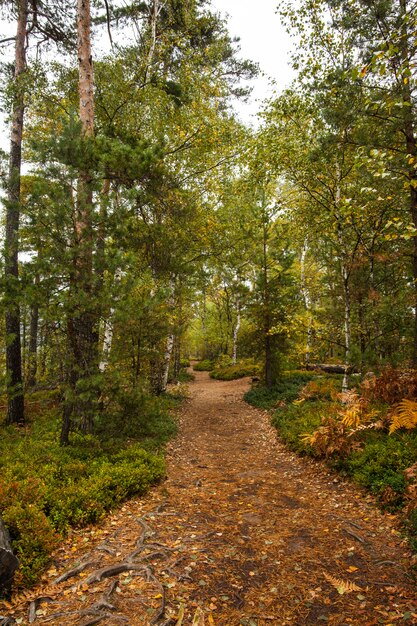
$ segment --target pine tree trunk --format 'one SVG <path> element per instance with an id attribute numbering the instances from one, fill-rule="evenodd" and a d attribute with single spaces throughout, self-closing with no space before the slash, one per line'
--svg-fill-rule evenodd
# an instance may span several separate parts
<path id="1" fill-rule="evenodd" d="M 92 225 L 93 209 L 93 187 L 92 174 L 87 164 L 85 169 L 79 171 L 76 206 L 73 259 L 70 281 L 70 308 L 67 321 L 67 333 L 70 352 L 70 360 L 67 376 L 69 386 L 64 411 L 61 435 L 61 444 L 68 445 L 68 436 L 74 417 L 83 433 L 92 433 L 94 423 L 94 403 L 96 392 L 93 379 L 98 370 L 98 318 L 93 281 L 93 249 L 94 245 Z M 91 13 L 89 0 L 77 0 L 77 45 L 79 68 L 79 114 L 84 140 L 94 137 L 94 92 L 91 44 Z"/>
<path id="2" fill-rule="evenodd" d="M 25 423 L 22 369 L 21 333 L 20 326 L 20 310 L 18 301 L 19 283 L 18 253 L 19 247 L 20 197 L 22 150 L 22 142 L 24 119 L 24 94 L 20 79 L 26 69 L 26 52 L 25 45 L 27 24 L 28 4 L 27 0 L 18 0 L 18 18 L 15 51 L 14 100 L 12 115 L 9 174 L 7 197 L 6 221 L 4 255 L 5 259 L 5 292 L 6 312 L 5 316 L 6 334 L 6 362 L 8 407 L 6 420 L 8 424 L 21 424 Z"/>

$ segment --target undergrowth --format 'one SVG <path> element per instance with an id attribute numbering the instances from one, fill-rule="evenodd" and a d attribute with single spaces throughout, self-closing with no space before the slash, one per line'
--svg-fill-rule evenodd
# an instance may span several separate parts
<path id="1" fill-rule="evenodd" d="M 210 377 L 214 379 L 228 381 L 241 378 L 248 376 L 258 376 L 260 373 L 260 367 L 251 360 L 247 360 L 234 364 L 230 364 L 220 367 L 215 367 L 210 373 Z"/>
<path id="2" fill-rule="evenodd" d="M 245 394 L 245 400 L 250 404 L 259 408 L 269 410 L 275 408 L 281 403 L 285 404 L 296 400 L 301 389 L 311 380 L 317 376 L 313 373 L 303 372 L 287 372 L 282 374 L 280 382 L 270 388 L 259 386 L 254 387 Z"/>
<path id="3" fill-rule="evenodd" d="M 154 398 L 140 391 L 130 392 L 124 391 L 99 417 L 96 435 L 85 435 L 75 432 L 71 434 L 71 445 L 59 447 L 60 410 L 55 392 L 38 392 L 28 397 L 29 425 L 23 428 L 2 425 L 0 444 L 0 513 L 11 535 L 13 549 L 20 561 L 20 566 L 14 582 L 17 587 L 33 586 L 48 561 L 50 554 L 61 538 L 71 527 L 81 527 L 98 521 L 111 509 L 130 497 L 143 494 L 165 475 L 164 460 L 159 448 L 175 431 L 175 422 L 168 412 L 176 402 L 170 398 Z"/>
<path id="4" fill-rule="evenodd" d="M 193 364 L 193 369 L 196 371 L 210 371 L 214 369 L 214 362 L 210 360 L 206 359 L 197 362 Z"/>
<path id="5" fill-rule="evenodd" d="M 401 372 L 392 369 L 382 372 L 380 376 L 367 378 L 352 391 L 342 394 L 340 376 L 328 375 L 307 379 L 309 374 L 285 373 L 279 384 L 272 388 L 256 387 L 246 394 L 245 399 L 256 407 L 272 410 L 272 421 L 284 442 L 297 453 L 325 459 L 329 466 L 351 479 L 374 494 L 382 507 L 392 512 L 400 512 L 410 533 L 413 546 L 417 551 L 417 427 L 417 375 L 413 372 Z"/>

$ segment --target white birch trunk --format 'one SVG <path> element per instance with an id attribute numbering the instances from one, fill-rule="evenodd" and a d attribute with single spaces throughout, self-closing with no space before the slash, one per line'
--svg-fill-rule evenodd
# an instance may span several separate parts
<path id="1" fill-rule="evenodd" d="M 235 365 L 237 361 L 237 344 L 238 334 L 240 329 L 241 323 L 241 317 L 240 302 L 238 298 L 237 298 L 236 302 L 237 310 L 237 317 L 233 332 L 233 342 L 232 359 L 232 363 Z"/>
<path id="2" fill-rule="evenodd" d="M 307 336 L 305 358 L 305 365 L 308 366 L 310 362 L 313 332 L 312 331 L 312 319 L 311 315 L 312 303 L 309 290 L 307 284 L 305 270 L 305 261 L 308 250 L 308 242 L 306 237 L 301 254 L 301 287 L 305 308 L 307 315 Z"/>
<path id="3" fill-rule="evenodd" d="M 164 356 L 162 378 L 161 383 L 161 387 L 162 393 L 166 391 L 168 380 L 170 363 L 174 345 L 174 335 L 172 332 L 167 339 L 166 350 Z"/>
<path id="4" fill-rule="evenodd" d="M 350 358 L 351 336 L 351 313 L 350 296 L 349 271 L 346 265 L 344 257 L 342 230 L 339 222 L 337 232 L 342 259 L 341 264 L 342 265 L 341 269 L 343 285 L 344 309 L 344 332 L 345 354 L 345 371 L 342 386 L 342 391 L 348 391 L 348 370 Z M 337 178 L 336 183 L 336 196 L 335 200 L 336 208 L 340 205 L 341 195 L 341 172 L 339 162 L 337 158 L 336 163 L 336 174 Z"/>
<path id="5" fill-rule="evenodd" d="M 150 71 L 153 61 L 156 46 L 157 30 L 157 20 L 163 5 L 160 5 L 159 0 L 154 0 L 153 6 L 150 12 L 151 34 L 151 42 L 149 50 L 147 59 L 147 63 L 145 75 L 145 83 L 147 83 L 149 76 Z"/>
<path id="6" fill-rule="evenodd" d="M 114 330 L 113 323 L 113 319 L 115 311 L 115 307 L 111 307 L 108 318 L 104 322 L 104 331 L 102 351 L 102 356 L 101 360 L 99 364 L 99 370 L 102 374 L 106 370 L 109 361 L 112 345 Z M 120 282 L 121 278 L 121 271 L 119 268 L 115 273 L 114 281 L 116 284 Z"/>

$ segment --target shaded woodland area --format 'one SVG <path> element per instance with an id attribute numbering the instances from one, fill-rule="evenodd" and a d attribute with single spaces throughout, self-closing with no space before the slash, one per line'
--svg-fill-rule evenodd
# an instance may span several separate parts
<path id="1" fill-rule="evenodd" d="M 160 0 L 118 3 L 5 0 L 0 5 L 7 30 L 2 36 L 2 107 L 10 123 L 10 153 L 1 153 L 4 215 L 2 274 L 0 377 L 1 387 L 0 510 L 21 563 L 16 585 L 33 585 L 57 541 L 68 529 L 96 521 L 117 503 L 146 489 L 165 475 L 160 447 L 176 432 L 172 412 L 181 400 L 190 357 L 219 379 L 252 375 L 259 382 L 248 401 L 283 412 L 273 422 L 297 451 L 337 460 L 348 475 L 356 474 L 349 455 L 366 448 L 363 431 L 370 431 L 376 457 L 398 442 L 398 466 L 367 487 L 384 497 L 388 507 L 406 506 L 412 532 L 417 530 L 415 467 L 417 456 L 417 202 L 416 3 L 410 0 L 337 0 L 279 4 L 279 16 L 300 43 L 292 61 L 298 73 L 292 86 L 263 104 L 257 129 L 246 127 L 236 115 L 233 103 L 250 95 L 250 83 L 260 68 L 239 56 L 239 47 L 207 0 Z M 339 367 L 344 374 L 331 378 L 293 371 L 317 364 Z"/>

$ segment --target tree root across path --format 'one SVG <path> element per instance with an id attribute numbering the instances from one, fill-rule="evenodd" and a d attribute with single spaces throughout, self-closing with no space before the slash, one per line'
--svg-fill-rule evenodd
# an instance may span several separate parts
<path id="1" fill-rule="evenodd" d="M 247 406 L 241 398 L 248 385 L 246 380 L 225 382 L 213 381 L 202 371 L 191 385 L 192 394 L 181 416 L 180 436 L 170 445 L 168 479 L 145 500 L 130 501 L 100 527 L 75 532 L 54 555 L 54 564 L 36 589 L 0 606 L 0 625 L 48 624 L 52 626 L 133 625 L 193 626 L 338 625 L 417 624 L 416 589 L 410 566 L 413 561 L 406 542 L 401 536 L 394 516 L 381 513 L 361 490 L 335 479 L 322 465 L 292 455 L 277 440 L 266 413 Z"/>

